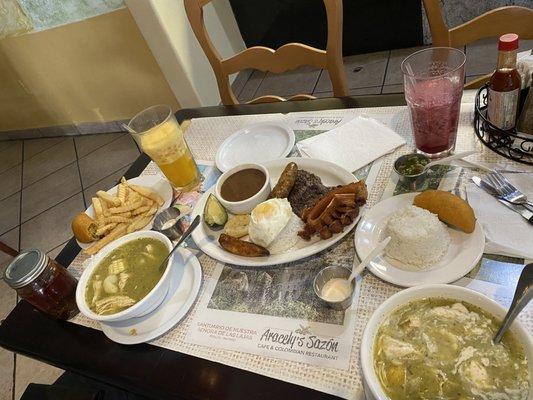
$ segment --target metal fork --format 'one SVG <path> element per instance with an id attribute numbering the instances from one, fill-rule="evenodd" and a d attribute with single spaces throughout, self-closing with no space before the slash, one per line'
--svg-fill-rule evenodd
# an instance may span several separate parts
<path id="1" fill-rule="evenodd" d="M 519 190 L 504 176 L 500 173 L 496 171 L 492 171 L 486 175 L 491 182 L 495 188 L 500 194 L 503 199 L 511 203 L 521 205 L 533 211 L 533 203 L 528 200 L 526 195 Z"/>

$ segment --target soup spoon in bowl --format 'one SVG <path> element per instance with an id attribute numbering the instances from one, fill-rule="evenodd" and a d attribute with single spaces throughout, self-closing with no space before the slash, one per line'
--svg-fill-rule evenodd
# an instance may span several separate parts
<path id="1" fill-rule="evenodd" d="M 493 339 L 494 343 L 499 343 L 506 331 L 520 312 L 529 302 L 533 297 L 533 262 L 524 267 L 518 281 L 514 296 L 509 310 L 504 318 L 498 331 Z"/>
<path id="2" fill-rule="evenodd" d="M 190 235 L 193 231 L 199 224 L 201 218 L 198 214 L 190 225 L 185 231 L 177 242 L 176 244 L 162 262 L 159 267 L 159 270 L 162 270 L 170 257 L 174 252 Z"/>

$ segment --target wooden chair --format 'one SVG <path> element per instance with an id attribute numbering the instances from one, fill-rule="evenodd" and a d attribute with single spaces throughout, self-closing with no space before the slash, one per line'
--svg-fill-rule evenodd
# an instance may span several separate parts
<path id="1" fill-rule="evenodd" d="M 6 244 L 2 242 L 0 242 L 0 251 L 13 257 L 16 257 L 19 253 L 18 251 L 12 248 Z"/>
<path id="2" fill-rule="evenodd" d="M 483 38 L 496 37 L 506 33 L 517 33 L 521 39 L 533 39 L 533 9 L 516 6 L 508 6 L 494 9 L 479 16 L 456 27 L 450 29 L 446 23 L 441 9 L 439 0 L 423 0 L 425 10 L 429 23 L 432 39 L 433 46 L 461 47 L 467 44 Z M 471 89 L 478 88 L 486 82 L 491 74 L 489 74 L 473 81 L 465 85 L 465 89 Z"/>
<path id="3" fill-rule="evenodd" d="M 223 59 L 213 45 L 208 35 L 203 18 L 203 7 L 212 0 L 184 0 L 185 9 L 192 28 L 215 73 L 223 105 L 233 105 L 239 103 L 233 92 L 229 80 L 229 75 L 247 69 L 255 69 L 267 72 L 279 73 L 305 65 L 328 70 L 332 82 L 334 95 L 338 97 L 349 95 L 342 57 L 342 21 L 343 17 L 342 0 L 324 0 L 327 16 L 328 34 L 326 51 L 298 43 L 292 43 L 286 44 L 276 50 L 261 46 L 256 46 L 249 48 L 227 59 Z M 247 103 L 262 103 L 286 100 L 280 96 L 268 95 L 257 98 Z M 302 94 L 291 97 L 290 100 L 314 99 L 315 97 L 308 95 Z"/>

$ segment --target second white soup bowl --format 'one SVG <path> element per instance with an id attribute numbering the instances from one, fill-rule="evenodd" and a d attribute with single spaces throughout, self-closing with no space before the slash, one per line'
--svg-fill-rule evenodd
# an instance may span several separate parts
<path id="1" fill-rule="evenodd" d="M 382 387 L 375 371 L 373 358 L 375 338 L 379 328 L 384 321 L 394 310 L 411 302 L 431 297 L 443 298 L 466 302 L 478 307 L 499 319 L 502 320 L 507 311 L 504 307 L 482 294 L 473 290 L 459 286 L 446 284 L 432 284 L 419 286 L 400 291 L 381 304 L 371 316 L 365 328 L 362 339 L 360 356 L 363 375 L 363 382 L 366 398 L 370 400 L 389 400 Z M 511 330 L 515 337 L 523 347 L 528 362 L 529 376 L 533 376 L 533 340 L 525 327 L 516 320 L 511 326 Z M 533 399 L 533 388 L 530 388 L 528 399 Z"/>

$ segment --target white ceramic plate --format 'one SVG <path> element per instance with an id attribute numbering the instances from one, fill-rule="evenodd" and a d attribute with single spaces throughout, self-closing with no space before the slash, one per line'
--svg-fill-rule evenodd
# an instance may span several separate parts
<path id="1" fill-rule="evenodd" d="M 405 287 L 417 286 L 424 284 L 450 283 L 464 276 L 474 268 L 482 256 L 485 244 L 484 234 L 480 224 L 477 221 L 474 232 L 470 234 L 448 227 L 451 239 L 451 243 L 447 253 L 441 261 L 424 271 L 413 271 L 398 261 L 389 258 L 384 255 L 379 256 L 367 266 L 373 274 L 390 283 Z M 361 260 L 366 257 L 384 237 L 384 231 L 387 223 L 392 213 L 413 203 L 413 199 L 419 193 L 408 193 L 389 198 L 377 204 L 368 211 L 361 220 L 355 234 L 355 245 L 358 256 Z"/>
<path id="2" fill-rule="evenodd" d="M 167 180 L 156 175 L 148 175 L 144 176 L 141 176 L 127 180 L 132 184 L 146 187 L 156 192 L 164 199 L 165 203 L 158 210 L 158 212 L 169 207 L 172 201 L 173 193 L 173 189 Z M 87 209 L 85 213 L 92 218 L 94 218 L 94 210 L 92 204 Z M 119 186 L 117 185 L 107 191 L 107 194 L 116 195 Z M 141 230 L 151 230 L 156 213 L 150 222 Z M 83 249 L 92 245 L 94 243 L 81 243 L 77 241 L 78 245 Z"/>
<path id="3" fill-rule="evenodd" d="M 218 169 L 224 172 L 240 164 L 251 163 L 261 163 L 285 157 L 289 154 L 295 143 L 295 136 L 293 131 L 283 124 L 270 122 L 256 124 L 250 125 L 236 132 L 227 138 L 218 149 L 215 159 L 215 162 Z"/>
<path id="4" fill-rule="evenodd" d="M 333 245 L 349 233 L 360 218 L 357 218 L 352 224 L 346 227 L 342 233 L 336 234 L 327 240 L 321 240 L 316 236 L 309 241 L 299 240 L 295 247 L 287 252 L 266 257 L 244 257 L 235 255 L 222 249 L 218 243 L 218 239 L 223 230 L 213 231 L 204 223 L 192 232 L 192 236 L 197 245 L 203 252 L 221 262 L 244 266 L 266 266 L 280 264 L 299 260 L 319 252 Z M 285 158 L 262 163 L 269 171 L 272 187 L 276 184 L 285 166 L 290 162 L 295 162 L 299 168 L 312 173 L 320 177 L 324 185 L 329 186 L 344 185 L 358 180 L 351 173 L 337 165 L 326 161 L 306 158 Z M 208 195 L 214 192 L 214 188 L 210 188 L 199 200 L 193 211 L 193 216 L 202 215 Z"/>
<path id="5" fill-rule="evenodd" d="M 142 317 L 129 319 L 124 321 L 100 323 L 102 330 L 106 336 L 117 343 L 126 344 L 136 344 L 150 341 L 162 335 L 170 330 L 184 318 L 192 307 L 198 295 L 202 281 L 202 269 L 197 259 L 189 250 L 181 248 L 174 253 L 173 261 L 169 268 L 173 269 L 171 273 L 169 291 L 161 304 L 152 312 Z M 134 328 L 136 335 L 130 334 Z"/>

